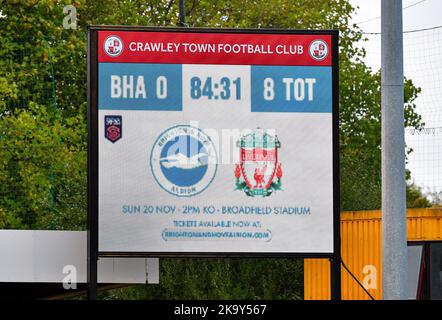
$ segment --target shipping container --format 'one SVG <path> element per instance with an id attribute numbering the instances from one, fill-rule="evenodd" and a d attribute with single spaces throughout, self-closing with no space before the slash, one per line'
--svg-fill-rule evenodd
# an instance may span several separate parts
<path id="1" fill-rule="evenodd" d="M 360 285 L 341 264 L 342 280 L 342 300 L 368 300 L 372 298 L 362 289 L 362 284 L 375 300 L 382 299 L 382 247 L 381 242 L 382 236 L 381 211 L 341 212 L 341 251 L 342 261 L 360 283 Z M 407 209 L 407 237 L 408 241 L 409 299 L 431 299 L 438 300 L 442 299 L 442 209 Z M 309 300 L 325 300 L 330 299 L 330 262 L 326 259 L 304 259 L 304 299 Z"/>

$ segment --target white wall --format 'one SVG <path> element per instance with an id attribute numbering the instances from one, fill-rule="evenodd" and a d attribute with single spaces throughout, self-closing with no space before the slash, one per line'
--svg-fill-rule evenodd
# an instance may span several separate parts
<path id="1" fill-rule="evenodd" d="M 77 283 L 85 283 L 87 276 L 87 233 L 83 231 L 52 231 L 10 230 L 0 230 L 0 282 L 34 282 L 61 283 L 67 275 L 72 275 L 72 270 L 76 270 Z M 100 258 L 98 265 L 98 283 L 139 284 L 144 283 L 159 284 L 159 260 L 155 258 Z"/>

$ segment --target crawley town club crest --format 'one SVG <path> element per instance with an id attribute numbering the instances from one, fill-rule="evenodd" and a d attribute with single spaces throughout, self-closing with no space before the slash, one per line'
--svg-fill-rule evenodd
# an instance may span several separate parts
<path id="1" fill-rule="evenodd" d="M 243 190 L 247 196 L 254 197 L 265 197 L 269 196 L 274 192 L 281 189 L 282 170 L 281 165 L 278 161 L 278 151 L 280 148 L 280 143 L 276 135 L 272 135 L 262 129 L 258 129 L 241 137 L 237 144 L 240 150 L 240 163 L 236 165 L 235 171 L 236 183 L 236 190 Z"/>

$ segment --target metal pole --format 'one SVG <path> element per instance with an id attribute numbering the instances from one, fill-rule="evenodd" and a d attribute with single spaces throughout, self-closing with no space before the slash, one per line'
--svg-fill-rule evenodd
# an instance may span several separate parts
<path id="1" fill-rule="evenodd" d="M 185 0 L 179 0 L 179 24 L 181 27 L 185 27 Z"/>
<path id="2" fill-rule="evenodd" d="M 55 75 L 54 66 L 52 58 L 51 48 L 48 41 L 45 36 L 45 41 L 48 51 L 48 59 L 50 62 L 51 71 L 52 101 L 52 105 L 51 103 L 52 109 L 53 114 L 58 118 L 59 115 L 57 107 L 56 92 Z M 55 211 L 55 201 L 54 178 L 54 172 L 53 167 L 51 164 L 50 181 L 50 209 L 51 217 L 50 230 L 56 230 Z M 58 137 L 57 142 L 60 143 L 60 139 Z"/>
<path id="3" fill-rule="evenodd" d="M 94 236 L 89 229 L 87 235 L 88 248 L 87 267 L 87 300 L 97 300 L 98 282 L 98 257 L 96 253 L 97 249 L 93 242 L 95 242 L 93 238 Z"/>
<path id="4" fill-rule="evenodd" d="M 335 301 L 339 301 L 342 299 L 341 294 L 341 261 L 339 256 L 335 253 L 334 257 L 330 259 L 330 276 L 331 286 L 331 297 L 330 295 L 331 300 Z"/>
<path id="5" fill-rule="evenodd" d="M 51 215 L 50 230 L 54 230 L 56 229 L 55 212 L 55 198 L 54 177 L 54 173 L 51 165 L 50 182 L 50 211 Z"/>
<path id="6" fill-rule="evenodd" d="M 403 54 L 402 0 L 382 0 L 381 4 L 382 52 L 382 217 L 383 221 L 382 226 L 382 272 L 383 300 L 394 300 L 407 299 L 408 263 L 406 229 L 406 197 L 405 164 L 404 115 Z"/>

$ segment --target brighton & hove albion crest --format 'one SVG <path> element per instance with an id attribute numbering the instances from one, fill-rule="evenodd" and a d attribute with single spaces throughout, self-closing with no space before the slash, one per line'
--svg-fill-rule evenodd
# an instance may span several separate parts
<path id="1" fill-rule="evenodd" d="M 120 139 L 121 139 L 122 135 L 122 116 L 112 115 L 108 115 L 104 117 L 105 129 L 105 138 L 113 143 L 114 143 Z"/>
<path id="2" fill-rule="evenodd" d="M 253 197 L 258 196 L 265 197 L 270 196 L 274 192 L 281 189 L 282 170 L 281 165 L 278 161 L 278 151 L 281 145 L 277 136 L 269 133 L 262 129 L 258 129 L 241 137 L 237 144 L 240 150 L 240 163 L 236 165 L 235 169 L 236 185 L 236 190 L 240 190 L 244 191 L 246 195 Z"/>
<path id="3" fill-rule="evenodd" d="M 204 191 L 210 184 L 214 178 L 217 168 L 217 153 L 214 145 L 208 135 L 198 128 L 186 125 L 179 125 L 168 129 L 161 134 L 154 143 L 151 154 L 150 163 L 153 176 L 159 185 L 166 191 L 173 195 L 180 197 L 190 197 L 198 194 Z"/>

